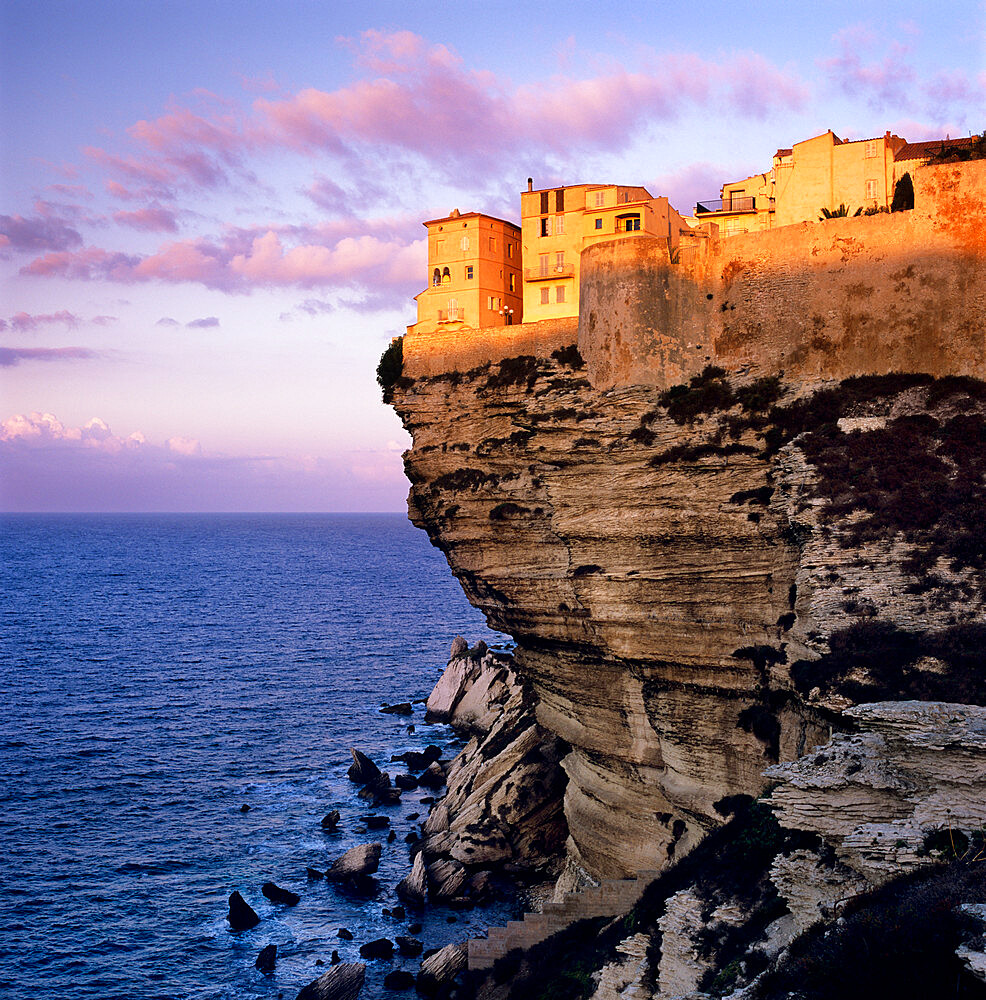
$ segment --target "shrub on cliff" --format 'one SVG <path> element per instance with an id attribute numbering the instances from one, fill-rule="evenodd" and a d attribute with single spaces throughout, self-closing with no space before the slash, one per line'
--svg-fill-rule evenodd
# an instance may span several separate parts
<path id="1" fill-rule="evenodd" d="M 986 892 L 986 864 L 959 860 L 928 872 L 906 875 L 852 901 L 836 925 L 817 925 L 795 940 L 777 969 L 768 971 L 749 994 L 756 1000 L 779 1000 L 793 996 L 810 997 L 814 1000 L 872 1000 L 877 997 L 892 997 L 896 1000 L 926 1000 L 935 996 L 971 1000 L 986 995 L 983 984 L 964 968 L 954 952 L 962 936 L 963 920 L 956 910 L 961 903 L 980 901 Z"/>
<path id="2" fill-rule="evenodd" d="M 910 174 L 905 172 L 895 185 L 891 207 L 891 212 L 897 212 L 906 210 L 910 210 L 914 208 L 914 192 L 913 183 Z"/>
<path id="3" fill-rule="evenodd" d="M 726 377 L 726 372 L 721 368 L 709 365 L 705 367 L 701 373 L 691 378 L 689 383 L 673 386 L 659 396 L 658 402 L 667 409 L 668 415 L 675 423 L 682 424 L 693 422 L 699 414 L 729 409 L 735 401 L 735 395 Z"/>
<path id="4" fill-rule="evenodd" d="M 395 337 L 382 354 L 376 373 L 377 380 L 383 391 L 383 400 L 387 403 L 392 401 L 394 388 L 403 373 L 403 337 Z"/>

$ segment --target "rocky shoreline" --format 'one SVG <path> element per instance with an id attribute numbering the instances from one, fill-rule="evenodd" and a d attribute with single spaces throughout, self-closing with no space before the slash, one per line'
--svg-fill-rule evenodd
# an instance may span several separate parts
<path id="1" fill-rule="evenodd" d="M 420 801 L 431 806 L 418 834 L 408 832 L 409 871 L 393 888 L 402 904 L 382 911 L 389 918 L 407 922 L 406 933 L 367 941 L 358 947 L 363 962 L 345 962 L 333 950 L 329 969 L 302 989 L 297 1000 L 345 1000 L 361 995 L 367 980 L 367 962 L 394 957 L 421 959 L 416 973 L 395 967 L 382 980 L 387 992 L 414 990 L 426 997 L 445 997 L 467 965 L 466 940 L 427 950 L 421 937 L 423 915 L 431 905 L 466 911 L 492 902 L 506 885 L 529 910 L 550 894 L 561 869 L 567 831 L 562 807 L 566 778 L 560 763 L 568 747 L 537 724 L 531 690 L 513 673 L 511 653 L 489 649 L 482 641 L 472 648 L 459 636 L 453 641 L 447 666 L 425 703 L 425 722 L 447 724 L 467 743 L 451 761 L 443 760 L 443 750 L 434 744 L 392 755 L 389 763 L 404 768 L 392 775 L 356 747 L 351 750 L 353 762 L 346 774 L 371 812 L 358 818 L 366 832 L 380 830 L 389 845 L 397 839 L 388 817 L 373 810 L 401 803 L 401 793 L 423 788 L 431 793 Z M 374 898 L 381 888 L 376 878 L 384 844 L 371 840 L 349 848 L 326 868 L 307 867 L 308 882 L 324 880 L 359 898 Z M 230 895 L 227 921 L 233 932 L 255 927 L 261 919 L 237 891 Z M 261 889 L 269 901 L 290 907 L 299 901 L 298 895 L 269 881 Z M 277 945 L 268 944 L 259 952 L 255 965 L 264 975 L 275 972 Z M 332 810 L 321 819 L 322 830 L 333 835 L 342 821 L 339 810 Z M 410 702 L 382 706 L 381 712 L 407 716 L 413 712 Z M 355 935 L 340 927 L 339 939 L 348 943 Z"/>

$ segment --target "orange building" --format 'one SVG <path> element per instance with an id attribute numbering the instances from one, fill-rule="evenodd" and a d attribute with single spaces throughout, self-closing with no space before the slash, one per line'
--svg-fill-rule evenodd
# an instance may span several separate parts
<path id="1" fill-rule="evenodd" d="M 428 231 L 428 287 L 417 296 L 418 322 L 408 330 L 430 332 L 440 328 L 460 326 L 473 328 L 509 325 L 523 320 L 520 229 L 515 224 L 479 213 L 460 213 L 456 208 L 449 216 L 424 223 Z"/>
<path id="2" fill-rule="evenodd" d="M 593 244 L 640 235 L 665 238 L 676 248 L 681 230 L 688 231 L 688 225 L 664 197 L 653 198 L 644 186 L 578 185 L 535 190 L 529 180 L 528 190 L 521 195 L 521 223 L 524 271 L 523 290 L 523 309 L 525 322 L 579 315 L 580 259 L 582 251 Z"/>

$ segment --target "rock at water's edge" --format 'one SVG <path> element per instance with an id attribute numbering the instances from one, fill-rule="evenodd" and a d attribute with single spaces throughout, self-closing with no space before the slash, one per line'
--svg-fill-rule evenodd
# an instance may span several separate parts
<path id="1" fill-rule="evenodd" d="M 300 896 L 292 891 L 284 889 L 272 882 L 265 882 L 262 886 L 261 890 L 263 895 L 272 902 L 279 903 L 290 906 L 296 906 L 300 901 Z"/>
<path id="2" fill-rule="evenodd" d="M 379 843 L 369 843 L 355 846 L 346 852 L 334 862 L 326 874 L 326 878 L 333 880 L 343 880 L 372 875 L 377 871 L 383 845 Z"/>
<path id="3" fill-rule="evenodd" d="M 276 945 L 270 943 L 260 951 L 255 962 L 255 966 L 262 974 L 269 974 L 274 971 L 276 963 Z"/>
<path id="4" fill-rule="evenodd" d="M 424 901 L 427 890 L 427 879 L 425 862 L 423 854 L 419 853 L 415 859 L 410 873 L 397 884 L 396 891 L 398 896 L 406 902 L 419 904 Z"/>
<path id="5" fill-rule="evenodd" d="M 450 944 L 431 955 L 422 962 L 416 983 L 419 992 L 426 996 L 434 996 L 444 986 L 450 983 L 456 975 L 465 970 L 467 962 L 466 944 Z"/>
<path id="6" fill-rule="evenodd" d="M 359 951 L 361 957 L 372 960 L 377 959 L 387 959 L 391 957 L 393 953 L 393 944 L 388 938 L 380 938 L 368 942 L 360 947 Z"/>
<path id="7" fill-rule="evenodd" d="M 238 891 L 234 891 L 229 898 L 229 911 L 226 918 L 232 930 L 236 931 L 249 929 L 255 926 L 260 922 L 260 918 L 252 908 L 246 902 Z"/>
<path id="8" fill-rule="evenodd" d="M 303 988 L 298 994 L 296 1000 L 356 1000 L 363 986 L 366 967 L 364 963 L 343 963 L 336 966 L 326 973 Z"/>
<path id="9" fill-rule="evenodd" d="M 361 752 L 352 747 L 351 752 L 354 762 L 347 771 L 348 778 L 355 783 L 363 785 L 372 784 L 380 780 L 381 773 L 378 767 L 371 759 Z"/>

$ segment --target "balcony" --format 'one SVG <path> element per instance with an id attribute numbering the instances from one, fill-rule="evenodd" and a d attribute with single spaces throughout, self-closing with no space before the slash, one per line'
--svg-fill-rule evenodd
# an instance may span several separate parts
<path id="1" fill-rule="evenodd" d="M 725 214 L 730 213 L 734 214 L 751 213 L 756 212 L 755 197 L 736 197 L 729 199 L 719 199 L 697 203 L 695 214 L 698 215 L 718 213 Z"/>
<path id="2" fill-rule="evenodd" d="M 455 323 L 464 321 L 463 309 L 438 310 L 438 323 Z"/>
<path id="3" fill-rule="evenodd" d="M 540 266 L 532 268 L 525 268 L 525 281 L 533 281 L 548 280 L 574 276 L 574 264 L 551 264 L 544 266 Z"/>

